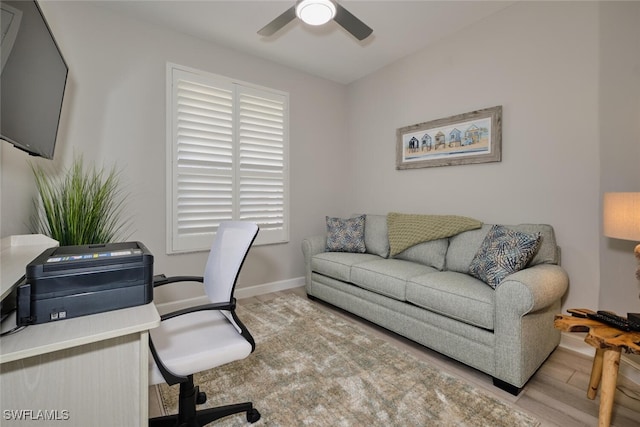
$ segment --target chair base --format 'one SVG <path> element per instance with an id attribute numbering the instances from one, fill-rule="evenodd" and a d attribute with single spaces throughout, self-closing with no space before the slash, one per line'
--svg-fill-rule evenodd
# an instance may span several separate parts
<path id="1" fill-rule="evenodd" d="M 149 419 L 149 427 L 172 427 L 176 426 L 185 427 L 199 427 L 204 426 L 214 421 L 227 416 L 243 412 L 247 412 L 247 422 L 252 423 L 257 422 L 261 416 L 257 409 L 253 408 L 253 405 L 250 401 L 245 403 L 230 405 L 197 411 L 195 418 L 188 420 L 181 420 L 178 414 Z"/>
<path id="2" fill-rule="evenodd" d="M 180 383 L 179 408 L 178 414 L 154 418 L 149 420 L 149 427 L 201 427 L 221 418 L 246 411 L 246 417 L 248 422 L 253 423 L 257 422 L 261 416 L 257 409 L 254 408 L 251 402 L 228 405 L 196 411 L 196 404 L 204 403 L 206 400 L 204 393 L 199 393 L 199 387 L 193 385 L 193 377 L 189 376 L 188 381 L 184 383 Z"/>

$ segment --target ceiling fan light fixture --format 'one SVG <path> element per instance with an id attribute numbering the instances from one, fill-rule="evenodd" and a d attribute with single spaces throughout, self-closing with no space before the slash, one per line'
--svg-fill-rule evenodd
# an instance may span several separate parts
<path id="1" fill-rule="evenodd" d="M 316 26 L 325 24 L 334 18 L 336 14 L 336 5 L 330 0 L 302 0 L 297 3 L 295 10 L 297 17 L 307 24 Z"/>

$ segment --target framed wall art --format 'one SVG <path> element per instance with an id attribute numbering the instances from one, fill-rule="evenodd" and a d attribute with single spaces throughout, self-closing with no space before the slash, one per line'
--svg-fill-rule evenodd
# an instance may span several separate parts
<path id="1" fill-rule="evenodd" d="M 396 169 L 407 169 L 493 162 L 501 162 L 501 140 L 502 106 L 488 108 L 422 123 L 404 127 L 397 129 L 396 164 Z"/>

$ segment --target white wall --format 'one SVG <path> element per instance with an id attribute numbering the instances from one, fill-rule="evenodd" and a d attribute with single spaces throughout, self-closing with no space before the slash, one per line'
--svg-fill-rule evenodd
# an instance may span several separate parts
<path id="1" fill-rule="evenodd" d="M 349 135 L 352 163 L 350 210 L 377 213 L 404 212 L 465 215 L 490 223 L 547 223 L 553 225 L 562 251 L 562 263 L 570 275 L 570 289 L 564 301 L 564 307 L 597 307 L 599 302 L 600 197 L 599 120 L 599 11 L 597 2 L 522 2 L 515 5 L 351 85 L 349 89 Z M 396 128 L 496 105 L 503 105 L 502 162 L 397 171 L 395 167 Z"/>
<path id="2" fill-rule="evenodd" d="M 291 109 L 290 147 L 291 209 L 290 243 L 252 248 L 238 283 L 238 287 L 274 282 L 304 276 L 300 243 L 304 235 L 324 231 L 324 213 L 339 210 L 344 198 L 339 191 L 344 181 L 346 158 L 332 154 L 343 149 L 346 130 L 345 90 L 343 86 L 158 27 L 132 20 L 86 2 L 47 2 L 40 3 L 69 67 L 69 81 L 64 103 L 62 121 L 54 163 L 42 160 L 38 163 L 67 168 L 75 152 L 83 155 L 86 162 L 96 161 L 98 165 L 115 165 L 122 170 L 122 180 L 131 194 L 128 206 L 134 221 L 132 239 L 144 242 L 155 256 L 155 271 L 170 274 L 195 274 L 202 271 L 207 253 L 166 256 L 165 249 L 165 75 L 166 61 L 192 67 L 289 92 Z M 2 147 L 2 236 L 29 232 L 26 221 L 31 213 L 31 200 L 35 191 L 26 155 L 3 142 Z"/>
<path id="3" fill-rule="evenodd" d="M 602 192 L 630 191 L 635 192 L 640 191 L 640 28 L 640 2 L 606 2 L 601 4 L 600 13 L 600 75 L 599 80 L 600 112 L 600 159 Z M 622 313 L 629 312 L 640 312 L 640 284 L 635 278 L 636 261 L 632 254 L 636 242 L 607 238 L 603 236 L 600 243 L 601 258 L 600 291 L 600 306 Z"/>

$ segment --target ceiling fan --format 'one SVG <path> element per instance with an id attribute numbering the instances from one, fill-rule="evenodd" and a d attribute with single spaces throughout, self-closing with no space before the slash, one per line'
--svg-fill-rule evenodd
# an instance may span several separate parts
<path id="1" fill-rule="evenodd" d="M 356 38 L 361 41 L 367 38 L 374 31 L 334 0 L 297 0 L 296 4 L 277 17 L 263 28 L 258 31 L 258 34 L 267 37 L 274 34 L 290 22 L 297 17 L 309 25 L 322 25 L 332 20 L 336 22 Z"/>

